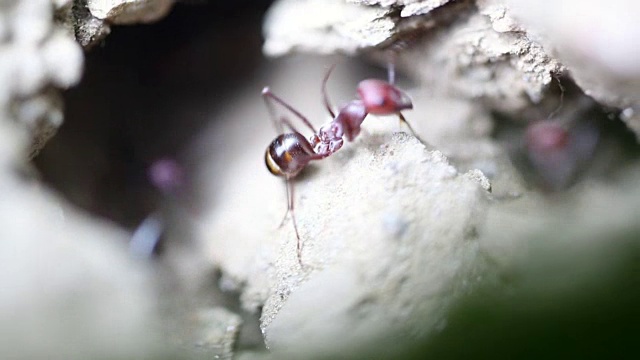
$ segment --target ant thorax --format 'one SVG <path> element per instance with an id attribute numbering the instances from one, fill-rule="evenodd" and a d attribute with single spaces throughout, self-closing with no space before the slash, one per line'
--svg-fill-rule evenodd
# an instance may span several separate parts
<path id="1" fill-rule="evenodd" d="M 348 103 L 341 108 L 337 116 L 331 121 L 325 124 L 310 138 L 310 142 L 313 147 L 316 154 L 326 157 L 332 154 L 341 148 L 344 142 L 343 137 L 347 138 L 351 142 L 360 132 L 362 123 L 367 114 L 363 101 L 355 100 Z"/>
<path id="2" fill-rule="evenodd" d="M 353 141 L 361 131 L 361 125 L 368 113 L 363 102 L 359 100 L 353 100 L 342 107 L 334 120 L 334 122 L 340 125 L 348 141 Z"/>
<path id="3" fill-rule="evenodd" d="M 343 137 L 344 133 L 342 125 L 334 121 L 332 121 L 323 125 L 318 131 L 318 133 L 311 136 L 310 141 L 315 153 L 324 157 L 329 156 L 340 149 L 343 145 L 344 142 Z"/>

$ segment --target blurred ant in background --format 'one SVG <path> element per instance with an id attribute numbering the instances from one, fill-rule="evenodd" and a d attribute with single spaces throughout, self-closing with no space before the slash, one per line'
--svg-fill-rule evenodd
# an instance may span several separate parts
<path id="1" fill-rule="evenodd" d="M 262 90 L 262 95 L 269 112 L 272 121 L 279 135 L 273 140 L 266 150 L 265 155 L 265 162 L 268 169 L 273 175 L 284 177 L 286 183 L 288 207 L 280 227 L 284 223 L 286 216 L 290 213 L 297 240 L 297 255 L 298 261 L 302 268 L 301 241 L 294 212 L 294 185 L 291 180 L 312 161 L 324 159 L 339 150 L 343 145 L 345 136 L 348 141 L 353 141 L 361 131 L 361 125 L 368 114 L 381 115 L 397 115 L 401 122 L 405 124 L 416 138 L 424 144 L 404 117 L 400 111 L 412 109 L 413 105 L 409 96 L 403 91 L 394 85 L 395 75 L 394 65 L 390 63 L 388 67 L 388 81 L 373 79 L 367 79 L 360 82 L 357 88 L 358 98 L 349 102 L 338 110 L 336 115 L 328 97 L 326 87 L 329 77 L 336 65 L 329 68 L 322 82 L 323 103 L 332 120 L 324 124 L 317 130 L 308 119 L 292 106 L 272 92 L 268 86 Z M 308 139 L 303 136 L 286 116 L 276 116 L 274 103 L 280 104 L 302 122 L 309 129 L 314 133 Z"/>

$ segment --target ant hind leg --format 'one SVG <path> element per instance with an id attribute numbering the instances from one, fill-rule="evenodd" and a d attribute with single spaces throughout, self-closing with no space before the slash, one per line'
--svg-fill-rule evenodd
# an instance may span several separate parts
<path id="1" fill-rule="evenodd" d="M 291 215 L 291 218 L 293 225 L 297 241 L 296 250 L 298 262 L 301 268 L 303 267 L 302 258 L 302 244 L 298 228 L 294 210 L 294 184 L 291 180 L 287 179 L 286 182 L 287 186 L 287 190 L 288 206 L 287 213 Z"/>
<path id="2" fill-rule="evenodd" d="M 287 200 L 287 209 L 278 227 L 278 229 L 282 228 L 290 212 L 290 203 L 289 184 L 289 180 L 285 180 L 285 185 Z"/>
<path id="3" fill-rule="evenodd" d="M 410 131 L 413 136 L 424 145 L 426 146 L 427 145 L 425 141 L 418 135 L 410 124 L 403 115 L 403 114 L 399 112 L 398 114 L 400 122 L 406 125 Z"/>

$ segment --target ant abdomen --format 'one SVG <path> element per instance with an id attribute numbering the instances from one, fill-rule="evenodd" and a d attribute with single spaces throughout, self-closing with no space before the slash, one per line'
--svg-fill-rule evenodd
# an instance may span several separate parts
<path id="1" fill-rule="evenodd" d="M 389 115 L 398 113 L 403 110 L 413 108 L 412 100 L 407 94 L 393 85 L 385 81 L 374 79 L 368 79 L 360 82 L 357 89 L 358 94 L 364 105 L 367 112 L 376 115 Z"/>
<path id="2" fill-rule="evenodd" d="M 319 158 L 310 144 L 304 136 L 297 132 L 291 133 L 281 134 L 274 139 L 265 152 L 265 163 L 269 171 L 274 175 L 291 178 L 298 174 L 310 161 Z"/>

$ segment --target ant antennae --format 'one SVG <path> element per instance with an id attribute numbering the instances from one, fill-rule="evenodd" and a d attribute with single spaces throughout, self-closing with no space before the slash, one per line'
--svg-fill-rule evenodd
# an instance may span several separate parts
<path id="1" fill-rule="evenodd" d="M 268 100 L 271 100 L 277 102 L 288 110 L 301 120 L 311 131 L 315 133 L 316 131 L 312 124 L 307 118 L 294 108 L 286 102 L 280 98 L 271 91 L 269 87 L 264 87 L 262 91 L 262 96 L 268 104 Z"/>
<path id="2" fill-rule="evenodd" d="M 322 87 L 323 101 L 325 106 L 332 118 L 335 118 L 335 114 L 333 110 L 332 111 L 333 106 L 331 105 L 328 97 L 327 90 L 326 86 L 330 75 L 335 68 L 337 64 L 332 64 L 329 68 L 324 78 L 322 83 Z"/>
<path id="3" fill-rule="evenodd" d="M 547 120 L 550 120 L 562 109 L 564 100 L 565 89 L 563 85 L 561 84 L 560 79 L 556 76 L 554 75 L 553 77 L 556 81 L 561 92 L 560 95 L 559 104 L 557 108 L 549 114 Z"/>

